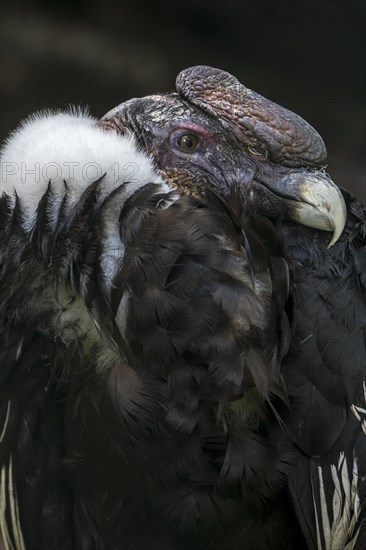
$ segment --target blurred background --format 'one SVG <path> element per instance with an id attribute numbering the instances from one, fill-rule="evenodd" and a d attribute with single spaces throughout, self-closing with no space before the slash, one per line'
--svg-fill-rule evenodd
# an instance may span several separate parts
<path id="1" fill-rule="evenodd" d="M 366 131 L 365 98 L 366 51 L 365 46 L 366 4 L 365 0 L 206 0 L 153 0 L 149 2 L 104 0 L 23 1 L 3 0 L 1 4 L 1 91 L 0 136 L 1 140 L 29 113 L 45 108 L 61 107 L 68 103 L 88 105 L 95 116 L 100 116 L 117 104 L 130 98 L 173 89 L 176 76 L 181 69 L 198 64 L 208 64 L 231 72 L 250 88 L 300 114 L 320 132 L 328 148 L 328 170 L 338 184 L 354 192 L 366 203 L 365 159 Z"/>

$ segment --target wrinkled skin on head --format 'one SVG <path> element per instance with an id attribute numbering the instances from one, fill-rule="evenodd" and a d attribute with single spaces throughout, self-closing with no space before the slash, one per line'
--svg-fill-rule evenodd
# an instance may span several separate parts
<path id="1" fill-rule="evenodd" d="M 318 166 L 326 160 L 327 153 L 323 140 L 315 130 L 301 117 L 263 97 L 259 94 L 245 87 L 232 75 L 222 70 L 204 66 L 196 66 L 182 71 L 178 76 L 176 82 L 177 89 L 180 94 L 197 106 L 228 123 L 241 142 L 248 148 L 257 151 L 257 156 L 270 159 L 275 163 L 291 166 Z"/>
<path id="2" fill-rule="evenodd" d="M 101 121 L 102 126 L 124 133 L 132 132 L 143 149 L 152 155 L 164 178 L 183 193 L 197 195 L 202 194 L 208 185 L 224 196 L 229 194 L 233 186 L 240 189 L 244 209 L 249 212 L 258 211 L 267 217 L 288 219 L 316 228 L 333 232 L 332 244 L 337 240 L 343 229 L 345 221 L 345 206 L 340 191 L 322 169 L 326 156 L 325 144 L 315 130 L 300 117 L 246 88 L 231 75 L 223 71 L 204 66 L 199 66 L 184 70 L 178 76 L 176 85 L 178 93 L 154 95 L 128 101 L 120 105 L 105 115 Z"/>
<path id="3" fill-rule="evenodd" d="M 229 132 L 225 132 L 219 120 L 184 100 L 176 93 L 163 96 L 151 96 L 126 102 L 103 118 L 103 125 L 115 128 L 121 132 L 132 131 L 143 149 L 151 153 L 158 166 L 169 182 L 188 194 L 199 194 L 204 191 L 208 183 L 219 192 L 226 194 L 233 185 L 240 185 L 244 192 L 254 179 L 255 175 L 258 171 L 258 163 L 245 152 L 236 138 Z M 186 135 L 193 135 L 197 140 L 197 145 L 194 151 L 183 151 L 179 146 L 179 139 Z"/>

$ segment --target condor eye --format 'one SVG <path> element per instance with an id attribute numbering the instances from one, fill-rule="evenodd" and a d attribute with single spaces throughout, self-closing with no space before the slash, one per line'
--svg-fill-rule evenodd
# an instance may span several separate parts
<path id="1" fill-rule="evenodd" d="M 177 144 L 180 149 L 184 152 L 189 153 L 193 153 L 196 149 L 198 145 L 198 140 L 197 138 L 194 134 L 190 133 L 186 133 L 188 134 L 181 135 L 177 140 Z"/>

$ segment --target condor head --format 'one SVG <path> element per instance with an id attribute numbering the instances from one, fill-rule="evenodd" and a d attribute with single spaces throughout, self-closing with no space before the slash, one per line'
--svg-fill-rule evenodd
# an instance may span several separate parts
<path id="1" fill-rule="evenodd" d="M 333 233 L 330 245 L 336 242 L 344 228 L 346 211 L 341 192 L 325 172 L 326 150 L 323 141 L 315 129 L 299 116 L 274 103 L 242 85 L 235 77 L 221 70 L 205 66 L 196 66 L 183 71 L 177 76 L 176 87 L 177 92 L 163 95 L 154 95 L 128 101 L 118 106 L 104 116 L 100 124 L 105 128 L 117 129 L 121 133 L 133 133 L 144 150 L 151 154 L 166 181 L 184 193 L 194 195 L 203 194 L 208 184 L 221 194 L 228 195 L 233 187 L 240 188 L 244 208 L 249 212 L 256 211 L 271 218 L 280 218 L 294 221 L 304 225 Z"/>

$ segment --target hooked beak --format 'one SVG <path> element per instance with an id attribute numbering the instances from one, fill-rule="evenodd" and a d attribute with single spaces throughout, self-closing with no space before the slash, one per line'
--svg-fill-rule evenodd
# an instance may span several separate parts
<path id="1" fill-rule="evenodd" d="M 334 233 L 328 246 L 328 249 L 336 243 L 343 231 L 346 221 L 346 206 L 341 192 L 331 179 L 322 172 L 316 171 L 301 170 L 292 172 L 279 178 L 270 178 L 260 182 L 266 187 L 286 201 L 288 207 L 287 214 L 291 220 L 306 226 Z"/>

